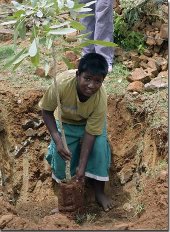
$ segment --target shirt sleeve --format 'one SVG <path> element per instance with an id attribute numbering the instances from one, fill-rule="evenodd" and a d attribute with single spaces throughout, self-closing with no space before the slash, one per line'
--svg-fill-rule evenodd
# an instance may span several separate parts
<path id="1" fill-rule="evenodd" d="M 55 111 L 55 110 L 57 107 L 57 92 L 56 92 L 58 88 L 59 94 L 60 92 L 60 87 L 59 83 L 57 83 L 58 87 L 56 90 L 55 84 L 53 81 L 53 83 L 48 89 L 43 96 L 39 103 L 39 107 L 42 109 L 49 111 Z"/>
<path id="2" fill-rule="evenodd" d="M 107 95 L 106 93 L 102 91 L 102 92 L 99 96 L 98 100 L 96 102 L 95 107 L 93 112 L 87 120 L 86 128 L 85 128 L 88 133 L 94 135 L 101 135 L 103 128 L 105 119 L 106 121 L 107 104 Z"/>

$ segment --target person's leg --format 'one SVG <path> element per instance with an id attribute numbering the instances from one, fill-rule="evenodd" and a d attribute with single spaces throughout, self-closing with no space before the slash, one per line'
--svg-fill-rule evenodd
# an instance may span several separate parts
<path id="1" fill-rule="evenodd" d="M 95 13 L 95 17 L 96 21 L 95 26 L 94 39 L 97 40 L 101 40 L 111 42 L 113 42 L 113 0 L 98 0 L 96 3 Z M 95 45 L 95 49 L 96 53 L 98 53 L 102 55 L 106 58 L 107 61 L 109 66 L 112 65 L 113 61 L 113 56 L 114 56 L 113 52 L 113 48 L 103 46 Z"/>
<path id="2" fill-rule="evenodd" d="M 105 186 L 105 182 L 104 181 L 100 181 L 96 180 L 93 179 L 93 186 L 95 194 L 96 201 L 103 207 L 104 211 L 110 211 L 108 210 L 112 209 L 113 205 L 112 200 L 105 194 L 104 190 Z"/>
<path id="3" fill-rule="evenodd" d="M 87 28 L 81 33 L 84 34 L 88 33 L 90 34 L 86 37 L 89 38 L 87 39 L 94 40 L 94 36 L 95 24 L 95 15 L 91 16 L 90 16 L 80 19 L 80 22 Z M 83 48 L 83 55 L 93 52 L 95 52 L 95 49 L 93 44 L 88 46 L 87 46 Z M 87 13 L 94 14 L 95 10 L 95 4 L 94 4 L 90 6 L 89 7 L 93 10 L 89 12 Z M 79 0 L 79 2 L 85 4 L 89 2 L 89 0 Z"/>
<path id="4" fill-rule="evenodd" d="M 112 209 L 112 202 L 110 198 L 106 195 L 104 191 L 105 181 L 109 181 L 109 175 L 108 175 L 110 163 L 110 159 L 111 153 L 109 144 L 107 140 L 106 128 L 105 126 L 101 135 L 96 137 L 95 143 L 89 157 L 85 173 L 85 176 L 89 178 L 91 184 L 94 190 L 95 194 L 96 201 L 102 206 L 105 211 L 108 211 L 111 207 Z"/>

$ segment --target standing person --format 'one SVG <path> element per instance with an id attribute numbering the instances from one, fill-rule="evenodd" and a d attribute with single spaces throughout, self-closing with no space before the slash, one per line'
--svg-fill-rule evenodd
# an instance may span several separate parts
<path id="1" fill-rule="evenodd" d="M 111 42 L 113 42 L 113 0 L 96 0 L 98 1 L 94 4 L 89 7 L 93 10 L 92 11 L 88 12 L 93 14 L 93 16 L 90 16 L 83 18 L 80 20 L 83 25 L 86 26 L 86 30 L 81 33 L 90 33 L 87 37 L 88 39 L 93 40 L 101 40 Z M 112 70 L 113 61 L 114 55 L 113 48 L 99 45 L 89 45 L 89 46 L 83 48 L 83 54 L 86 54 L 91 52 L 95 52 L 100 54 L 104 56 L 108 63 L 108 71 L 111 72 Z M 79 0 L 79 2 L 85 4 L 91 1 L 89 0 Z"/>
<path id="2" fill-rule="evenodd" d="M 61 115 L 67 143 L 69 151 L 65 150 L 61 138 L 60 130 L 58 122 L 56 123 L 54 116 L 54 112 L 57 107 L 56 89 L 54 83 L 49 88 L 44 95 L 39 104 L 42 110 L 43 119 L 50 133 L 52 138 L 46 158 L 52 169 L 52 176 L 58 183 L 65 178 L 65 160 L 71 160 L 71 176 L 76 176 L 76 181 L 84 181 L 85 176 L 90 178 L 94 189 L 96 200 L 103 208 L 107 212 L 112 206 L 112 202 L 106 195 L 104 191 L 105 181 L 109 181 L 109 176 L 108 174 L 110 162 L 110 148 L 107 140 L 106 127 L 107 95 L 104 87 L 102 83 L 108 72 L 108 63 L 102 55 L 95 53 L 89 53 L 82 57 L 79 62 L 78 71 L 66 71 L 57 78 L 57 82 L 61 105 Z"/>

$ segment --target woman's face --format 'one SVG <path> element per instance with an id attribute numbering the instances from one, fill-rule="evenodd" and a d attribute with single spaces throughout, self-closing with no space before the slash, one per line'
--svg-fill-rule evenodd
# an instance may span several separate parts
<path id="1" fill-rule="evenodd" d="M 77 73 L 77 88 L 78 94 L 82 95 L 89 98 L 90 97 L 98 91 L 102 84 L 104 80 L 104 77 L 102 76 L 97 75 L 93 75 L 88 72 L 84 72 L 80 74 Z"/>

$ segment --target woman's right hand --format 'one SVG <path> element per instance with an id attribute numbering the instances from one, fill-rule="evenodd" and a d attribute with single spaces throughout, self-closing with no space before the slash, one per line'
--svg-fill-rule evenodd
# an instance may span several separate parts
<path id="1" fill-rule="evenodd" d="M 70 151 L 66 149 L 65 149 L 61 138 L 59 142 L 58 140 L 56 143 L 57 150 L 59 154 L 61 157 L 62 158 L 65 160 L 71 160 L 71 155 L 72 155 Z"/>

